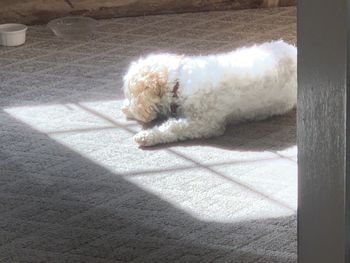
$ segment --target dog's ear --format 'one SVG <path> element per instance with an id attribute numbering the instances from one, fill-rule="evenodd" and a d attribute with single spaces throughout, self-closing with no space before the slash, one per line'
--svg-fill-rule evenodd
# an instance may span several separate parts
<path id="1" fill-rule="evenodd" d="M 146 85 L 146 89 L 149 89 L 151 93 L 155 96 L 157 96 L 160 98 L 165 94 L 165 90 L 167 81 L 167 74 L 165 74 L 165 72 L 161 74 L 158 72 L 152 72 L 147 75 L 147 80 L 145 84 Z"/>
<path id="2" fill-rule="evenodd" d="M 167 73 L 165 70 L 160 72 L 158 71 L 153 71 L 149 68 L 145 67 L 136 74 L 127 80 L 127 85 L 129 97 L 129 103 L 128 107 L 124 111 L 125 114 L 131 113 L 134 116 L 132 117 L 143 122 L 149 122 L 153 120 L 157 117 L 157 105 L 166 92 L 167 78 Z"/>
<path id="3" fill-rule="evenodd" d="M 130 80 L 129 81 L 128 85 L 130 92 L 132 96 L 136 96 L 144 92 L 145 92 L 152 96 L 156 96 L 160 98 L 165 94 L 165 90 L 167 81 L 167 74 L 163 73 L 148 71 L 149 72 L 143 72 L 142 76 L 141 77 L 139 76 Z"/>
<path id="4" fill-rule="evenodd" d="M 130 106 L 129 110 L 132 112 L 136 119 L 146 123 L 151 121 L 155 119 L 157 117 L 156 104 L 159 100 L 159 98 L 154 96 L 150 95 L 150 91 L 144 91 L 136 97 L 131 100 Z"/>

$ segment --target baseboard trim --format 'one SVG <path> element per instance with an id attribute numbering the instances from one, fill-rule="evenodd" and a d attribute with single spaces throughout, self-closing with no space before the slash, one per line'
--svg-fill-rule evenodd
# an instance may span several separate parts
<path id="1" fill-rule="evenodd" d="M 29 1 L 17 0 L 2 0 L 0 12 L 0 23 L 12 22 L 16 22 L 28 24 L 40 24 L 45 23 L 54 18 L 70 15 L 83 15 L 98 18 L 107 18 L 118 17 L 151 15 L 177 13 L 208 11 L 235 10 L 253 8 L 259 8 L 283 6 L 291 6 L 296 5 L 296 0 L 202 0 L 198 1 L 148 0 L 106 0 L 102 1 L 88 0 L 33 0 Z"/>

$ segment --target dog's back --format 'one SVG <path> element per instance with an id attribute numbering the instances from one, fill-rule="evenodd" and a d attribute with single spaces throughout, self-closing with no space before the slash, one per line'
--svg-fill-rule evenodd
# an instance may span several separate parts
<path id="1" fill-rule="evenodd" d="M 235 80 L 239 79 L 240 85 L 233 83 L 229 84 L 228 92 L 235 98 L 234 102 L 238 105 L 236 109 L 232 109 L 229 119 L 232 121 L 246 119 L 252 119 L 257 120 L 266 118 L 275 115 L 283 114 L 296 106 L 297 94 L 297 48 L 282 41 L 276 41 L 267 43 L 246 50 L 242 49 L 241 52 L 248 54 L 251 56 L 246 64 L 247 67 L 241 66 L 243 74 L 240 78 L 235 78 Z"/>
<path id="2" fill-rule="evenodd" d="M 294 107 L 296 103 L 297 88 L 296 83 L 297 52 L 295 47 L 282 41 L 276 41 L 258 45 L 239 49 L 229 53 L 204 57 L 189 57 L 181 71 L 180 80 L 183 86 L 182 92 L 189 99 L 187 103 L 205 103 L 206 105 L 196 107 L 204 107 L 209 111 L 211 110 L 222 116 L 225 115 L 228 120 L 232 122 L 239 121 L 243 119 L 261 119 L 278 114 L 282 114 Z M 202 98 L 199 102 L 197 98 Z"/>

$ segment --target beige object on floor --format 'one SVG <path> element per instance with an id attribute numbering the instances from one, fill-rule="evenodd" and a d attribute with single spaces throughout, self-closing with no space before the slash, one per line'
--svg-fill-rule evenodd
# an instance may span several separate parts
<path id="1" fill-rule="evenodd" d="M 25 42 L 26 36 L 27 26 L 20 24 L 4 24 L 0 25 L 0 44 L 4 46 L 16 46 L 23 45 Z"/>

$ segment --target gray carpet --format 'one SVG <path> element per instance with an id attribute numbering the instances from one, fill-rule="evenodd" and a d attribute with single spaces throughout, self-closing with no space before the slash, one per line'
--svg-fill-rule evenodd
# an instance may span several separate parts
<path id="1" fill-rule="evenodd" d="M 0 262 L 216 262 L 252 263 L 296 262 L 296 196 L 297 174 L 295 135 L 295 112 L 265 121 L 230 126 L 223 137 L 160 146 L 145 150 L 139 148 L 132 142 L 132 135 L 141 128 L 137 123 L 126 121 L 119 111 L 122 97 L 121 78 L 129 62 L 143 54 L 163 51 L 190 54 L 203 54 L 227 51 L 239 46 L 281 38 L 295 44 L 296 8 L 217 12 L 115 19 L 100 21 L 97 35 L 88 42 L 59 40 L 42 25 L 29 28 L 27 45 L 16 48 L 0 48 L 0 257 Z"/>

